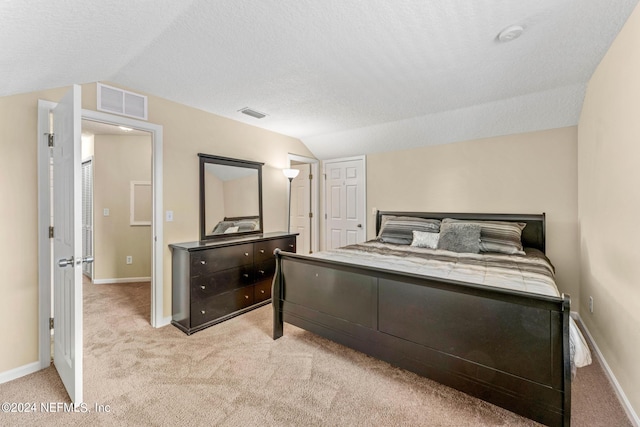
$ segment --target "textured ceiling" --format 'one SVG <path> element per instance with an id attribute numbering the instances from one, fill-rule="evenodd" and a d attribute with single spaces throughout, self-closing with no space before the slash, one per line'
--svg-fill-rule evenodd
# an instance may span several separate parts
<path id="1" fill-rule="evenodd" d="M 105 81 L 139 91 L 146 92 L 263 128 L 300 138 L 317 157 L 323 159 L 574 125 L 577 124 L 588 79 L 639 0 L 215 0 L 137 0 L 95 1 L 69 0 L 62 2 L 0 0 L 0 96 L 86 82 Z M 515 24 L 525 28 L 522 37 L 507 43 L 499 43 L 496 36 L 502 29 Z M 269 115 L 260 120 L 238 113 L 245 106 Z"/>

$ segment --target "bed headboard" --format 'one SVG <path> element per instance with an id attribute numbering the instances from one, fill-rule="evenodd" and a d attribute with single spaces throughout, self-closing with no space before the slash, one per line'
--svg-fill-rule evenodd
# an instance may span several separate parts
<path id="1" fill-rule="evenodd" d="M 378 211 L 376 217 L 376 237 L 379 233 L 383 214 L 384 215 L 405 216 L 432 219 L 441 219 L 448 218 L 466 220 L 487 220 L 500 221 L 523 222 L 528 223 L 522 232 L 522 242 L 524 247 L 529 247 L 538 249 L 545 253 L 545 214 L 498 214 L 476 213 L 449 213 L 415 212 L 383 211 Z"/>

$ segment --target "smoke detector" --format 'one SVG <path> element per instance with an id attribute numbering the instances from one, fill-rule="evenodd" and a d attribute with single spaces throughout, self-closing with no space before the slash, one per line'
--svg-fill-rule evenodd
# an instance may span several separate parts
<path id="1" fill-rule="evenodd" d="M 513 25 L 506 28 L 499 33 L 497 37 L 498 41 L 502 42 L 506 42 L 511 41 L 519 37 L 523 33 L 524 29 L 522 26 L 517 25 Z"/>

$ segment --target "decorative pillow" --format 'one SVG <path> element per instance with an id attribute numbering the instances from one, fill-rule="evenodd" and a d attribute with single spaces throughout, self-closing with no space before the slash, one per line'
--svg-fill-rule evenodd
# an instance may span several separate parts
<path id="1" fill-rule="evenodd" d="M 233 227 L 228 227 L 224 232 L 224 234 L 233 233 L 238 232 L 238 226 L 231 226 Z"/>
<path id="2" fill-rule="evenodd" d="M 427 232 L 413 230 L 413 240 L 410 246 L 419 247 L 433 249 L 437 248 L 439 237 L 439 233 Z"/>
<path id="3" fill-rule="evenodd" d="M 463 253 L 479 253 L 480 249 L 480 242 L 481 228 L 478 224 L 462 223 L 442 223 L 437 248 L 454 252 Z"/>
<path id="4" fill-rule="evenodd" d="M 214 228 L 212 232 L 212 234 L 220 234 L 225 233 L 226 230 L 230 227 L 234 225 L 233 221 L 220 221 Z"/>
<path id="5" fill-rule="evenodd" d="M 391 216 L 383 215 L 381 228 L 377 239 L 382 242 L 388 243 L 410 245 L 413 240 L 413 230 L 426 232 L 438 233 L 440 228 L 440 220 L 434 219 L 428 219 L 412 217 Z"/>
<path id="6" fill-rule="evenodd" d="M 495 221 L 478 221 L 458 220 L 446 218 L 441 222 L 446 223 L 458 223 L 475 224 L 481 227 L 480 252 L 494 252 L 508 254 L 515 254 L 524 255 L 521 239 L 521 234 L 527 223 Z"/>
<path id="7" fill-rule="evenodd" d="M 236 221 L 234 225 L 238 226 L 238 231 L 241 232 L 253 231 L 257 229 L 258 227 L 258 220 L 239 220 L 241 221 Z"/>

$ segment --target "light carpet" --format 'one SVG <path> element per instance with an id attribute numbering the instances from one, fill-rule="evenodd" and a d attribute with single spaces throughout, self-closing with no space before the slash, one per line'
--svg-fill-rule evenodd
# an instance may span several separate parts
<path id="1" fill-rule="evenodd" d="M 150 284 L 84 285 L 84 394 L 87 412 L 44 412 L 40 403 L 70 402 L 53 366 L 37 373 L 0 385 L 0 402 L 36 403 L 37 411 L 30 413 L 0 413 L 0 425 L 69 426 L 80 425 L 211 426 L 534 426 L 538 424 L 508 411 L 319 337 L 285 323 L 284 337 L 272 341 L 272 311 L 269 305 L 188 336 L 172 326 L 154 330 L 149 323 Z M 631 426 L 600 366 L 595 362 L 589 367 L 580 369 L 573 385 L 572 426 Z"/>

